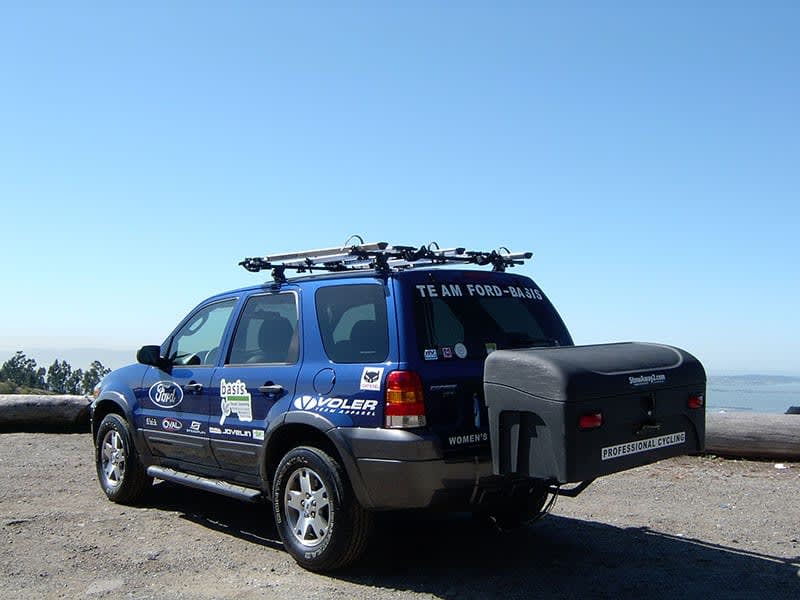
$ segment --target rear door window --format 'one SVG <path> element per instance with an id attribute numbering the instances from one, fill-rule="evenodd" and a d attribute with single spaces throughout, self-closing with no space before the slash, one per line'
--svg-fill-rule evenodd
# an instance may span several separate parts
<path id="1" fill-rule="evenodd" d="M 372 363 L 385 361 L 388 355 L 389 346 L 386 301 L 383 286 L 378 284 L 355 284 L 323 287 L 317 290 L 315 299 L 318 320 L 324 349 L 328 357 L 335 363 Z"/>

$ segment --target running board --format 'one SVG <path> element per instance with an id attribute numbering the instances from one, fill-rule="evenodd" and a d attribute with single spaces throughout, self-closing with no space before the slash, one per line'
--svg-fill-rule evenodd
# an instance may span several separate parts
<path id="1" fill-rule="evenodd" d="M 149 466 L 146 475 L 182 485 L 223 495 L 229 497 L 250 502 L 256 502 L 262 498 L 262 494 L 259 490 L 230 483 L 225 481 L 203 477 L 178 471 L 168 468 L 157 466 Z"/>

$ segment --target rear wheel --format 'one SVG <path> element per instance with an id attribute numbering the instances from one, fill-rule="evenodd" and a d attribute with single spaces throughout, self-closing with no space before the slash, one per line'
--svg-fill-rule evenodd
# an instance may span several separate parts
<path id="1" fill-rule="evenodd" d="M 320 449 L 312 447 L 297 447 L 288 452 L 281 461 L 275 474 L 273 488 L 273 510 L 278 530 L 287 550 L 301 566 L 314 571 L 326 571 L 342 567 L 355 561 L 364 551 L 372 528 L 372 515 L 361 507 L 354 495 L 344 470 L 336 460 Z"/>
<path id="2" fill-rule="evenodd" d="M 98 429 L 95 441 L 95 454 L 98 479 L 103 490 L 111 501 L 123 504 L 133 504 L 140 499 L 152 482 L 152 478 L 147 476 L 133 444 L 128 424 L 121 416 L 112 413 L 104 417 Z"/>

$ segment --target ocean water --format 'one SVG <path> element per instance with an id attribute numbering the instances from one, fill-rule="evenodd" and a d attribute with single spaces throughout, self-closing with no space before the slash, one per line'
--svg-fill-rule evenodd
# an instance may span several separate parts
<path id="1" fill-rule="evenodd" d="M 742 376 L 709 376 L 707 385 L 706 402 L 708 412 L 715 412 L 726 411 L 733 412 L 742 412 L 785 413 L 790 406 L 800 406 L 800 377 L 767 376 L 759 375 L 744 375 Z"/>

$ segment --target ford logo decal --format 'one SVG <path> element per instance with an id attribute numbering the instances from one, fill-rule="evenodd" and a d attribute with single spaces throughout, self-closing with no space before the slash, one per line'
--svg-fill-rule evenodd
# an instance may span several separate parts
<path id="1" fill-rule="evenodd" d="M 183 391 L 180 386 L 173 382 L 169 381 L 158 381 L 151 386 L 149 390 L 149 399 L 158 407 L 170 409 L 179 405 L 183 399 Z"/>

